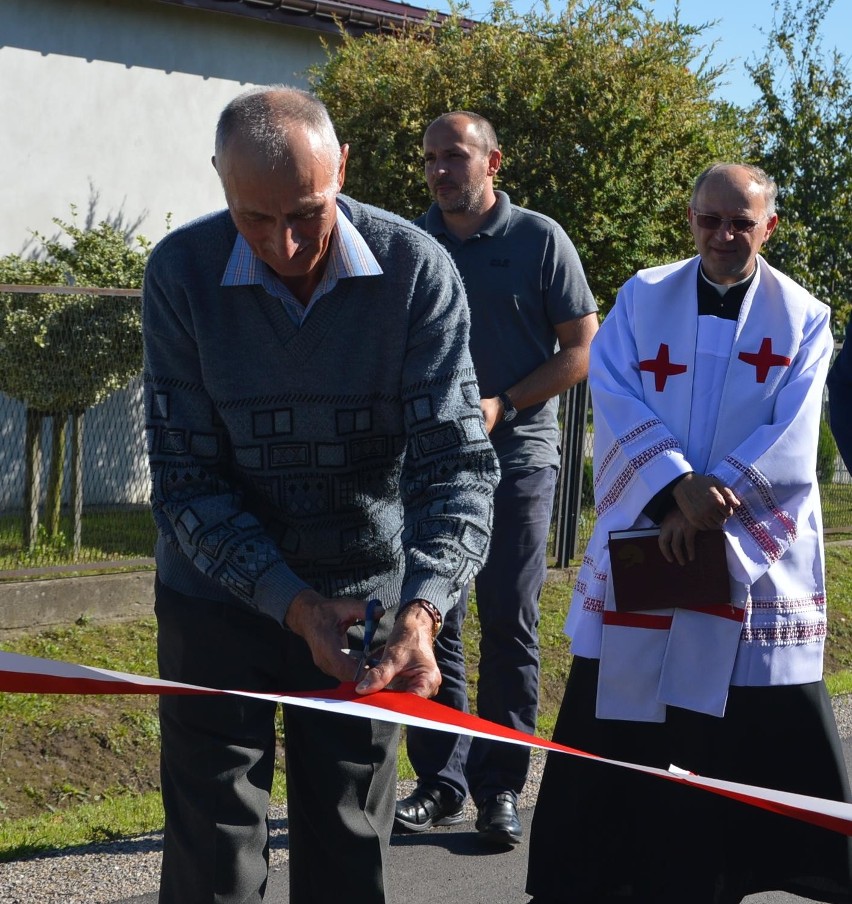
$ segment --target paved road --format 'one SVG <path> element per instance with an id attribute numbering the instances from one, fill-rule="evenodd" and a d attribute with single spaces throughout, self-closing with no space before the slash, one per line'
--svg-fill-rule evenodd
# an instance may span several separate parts
<path id="1" fill-rule="evenodd" d="M 394 904 L 507 904 L 526 904 L 530 897 L 524 892 L 527 852 L 524 844 L 508 852 L 496 852 L 482 845 L 471 823 L 463 823 L 456 826 L 436 829 L 424 834 L 394 836 L 388 873 L 389 899 Z M 270 904 L 289 904 L 286 866 L 271 872 L 266 901 Z M 746 897 L 747 904 L 794 904 L 808 900 L 779 891 Z M 156 894 L 148 894 L 127 899 L 121 904 L 156 904 Z M 844 751 L 848 769 L 852 763 L 852 739 L 844 741 Z M 521 817 L 527 834 L 533 810 L 521 810 Z"/>
<path id="2" fill-rule="evenodd" d="M 395 904 L 524 904 L 530 900 L 524 889 L 527 853 L 523 845 L 507 853 L 495 853 L 483 847 L 470 823 L 437 829 L 420 836 L 394 836 L 389 871 L 389 900 Z M 289 904 L 286 868 L 271 872 L 266 901 L 270 904 Z M 746 904 L 794 904 L 807 899 L 782 893 L 768 893 L 747 897 Z M 156 904 L 156 893 L 127 899 L 122 904 Z M 522 810 L 521 815 L 524 826 L 528 831 L 532 810 Z"/>

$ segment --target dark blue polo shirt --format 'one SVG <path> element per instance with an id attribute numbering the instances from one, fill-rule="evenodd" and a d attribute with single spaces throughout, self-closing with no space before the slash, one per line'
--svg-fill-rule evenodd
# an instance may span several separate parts
<path id="1" fill-rule="evenodd" d="M 470 347 L 482 396 L 491 397 L 507 389 L 548 360 L 558 348 L 554 326 L 598 310 L 587 283 L 577 252 L 564 230 L 550 217 L 512 205 L 505 192 L 497 192 L 497 203 L 492 216 L 477 234 L 461 242 L 447 232 L 440 208 L 435 203 L 415 223 L 435 237 L 451 254 L 463 278 L 471 313 Z M 499 422 L 490 435 L 503 471 L 530 471 L 549 466 L 560 466 L 560 433 L 557 421 L 558 398 L 520 411 L 512 423 Z"/>

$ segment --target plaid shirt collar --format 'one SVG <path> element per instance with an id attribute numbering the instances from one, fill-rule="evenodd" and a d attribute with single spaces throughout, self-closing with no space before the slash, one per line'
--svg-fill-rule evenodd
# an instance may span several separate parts
<path id="1" fill-rule="evenodd" d="M 301 323 L 319 299 L 332 290 L 340 279 L 377 275 L 383 274 L 383 270 L 363 238 L 351 222 L 346 207 L 338 197 L 338 214 L 331 238 L 329 257 L 325 272 L 306 307 L 299 303 L 274 271 L 254 254 L 242 235 L 238 234 L 221 281 L 221 286 L 236 286 L 259 285 L 269 294 L 283 302 L 287 311 L 296 323 Z"/>

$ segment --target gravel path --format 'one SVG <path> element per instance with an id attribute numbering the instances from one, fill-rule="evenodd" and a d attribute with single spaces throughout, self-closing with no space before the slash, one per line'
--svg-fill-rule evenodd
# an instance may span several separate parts
<path id="1" fill-rule="evenodd" d="M 0 864 L 0 904 L 110 904 L 128 897 L 154 892 L 157 888 L 161 854 L 162 834 L 156 833 L 111 843 L 87 846 L 32 859 Z M 270 870 L 280 869 L 287 862 L 286 833 L 286 807 L 276 807 L 270 811 L 271 829 Z M 519 803 L 522 808 L 532 807 L 535 801 L 545 758 L 543 751 L 533 749 L 530 776 Z M 852 738 L 852 695 L 834 698 L 834 708 L 841 738 Z M 400 782 L 398 796 L 409 794 L 414 782 Z M 471 822 L 476 816 L 472 803 L 467 803 L 467 816 Z"/>

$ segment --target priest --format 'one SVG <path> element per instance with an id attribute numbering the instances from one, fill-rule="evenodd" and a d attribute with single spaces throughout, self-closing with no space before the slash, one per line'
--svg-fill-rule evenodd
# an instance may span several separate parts
<path id="1" fill-rule="evenodd" d="M 686 215 L 699 254 L 688 260 L 640 271 L 623 286 L 592 347 L 589 378 L 594 409 L 596 526 L 578 576 L 566 625 L 574 658 L 553 740 L 606 757 L 843 801 L 852 801 L 832 708 L 822 678 L 826 609 L 821 511 L 815 467 L 822 394 L 832 349 L 829 308 L 767 263 L 759 253 L 778 225 L 775 182 L 760 169 L 746 165 L 715 164 L 698 177 Z M 527 890 L 536 904 L 627 902 L 731 904 L 773 888 L 821 901 L 852 902 L 850 843 L 844 836 L 682 785 L 587 760 L 550 753 L 532 824 Z M 672 608 L 663 608 L 650 592 L 644 611 L 620 611 L 610 576 L 609 532 L 656 527 L 663 558 L 682 564 L 695 557 L 697 531 L 723 531 L 731 597 L 699 609 L 686 597 Z"/>

